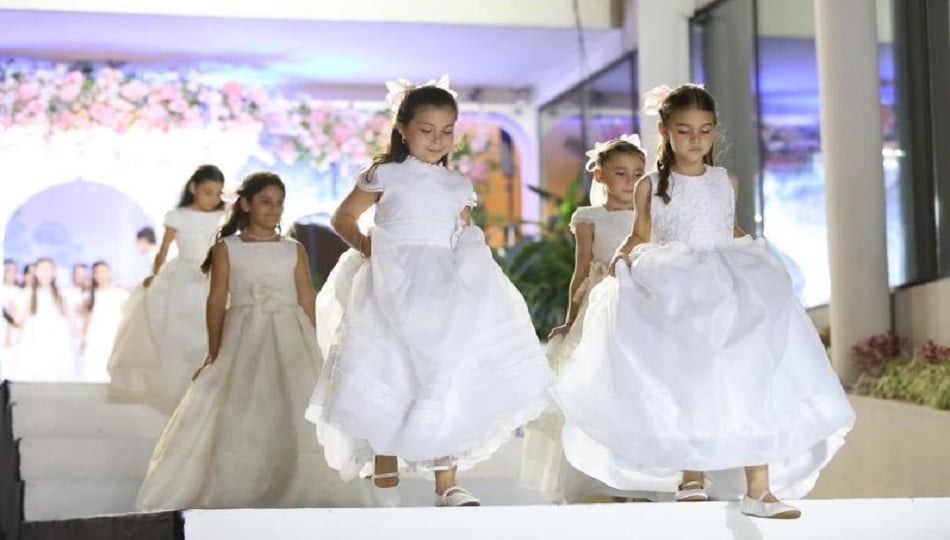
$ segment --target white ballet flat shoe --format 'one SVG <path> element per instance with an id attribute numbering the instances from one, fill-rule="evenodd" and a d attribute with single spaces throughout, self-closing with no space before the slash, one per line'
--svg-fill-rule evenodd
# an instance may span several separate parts
<path id="1" fill-rule="evenodd" d="M 441 494 L 436 493 L 435 504 L 436 507 L 450 507 L 473 506 L 481 506 L 480 500 L 475 497 L 462 487 L 454 486 L 447 489 Z"/>
<path id="2" fill-rule="evenodd" d="M 381 487 L 377 486 L 375 480 L 378 479 L 399 478 L 399 472 L 391 472 L 389 473 L 374 474 L 371 480 L 373 497 L 374 501 L 378 507 L 398 507 L 400 503 L 399 484 L 391 487 Z"/>
<path id="3" fill-rule="evenodd" d="M 763 500 L 770 492 L 765 492 L 756 499 L 748 496 L 743 496 L 740 506 L 740 513 L 755 517 L 775 519 L 795 519 L 801 517 L 801 512 L 799 509 L 780 501 L 772 502 L 766 502 Z"/>
<path id="4" fill-rule="evenodd" d="M 674 497 L 676 502 L 693 502 L 708 501 L 709 497 L 705 491 L 703 483 L 696 481 L 689 481 L 680 485 Z"/>

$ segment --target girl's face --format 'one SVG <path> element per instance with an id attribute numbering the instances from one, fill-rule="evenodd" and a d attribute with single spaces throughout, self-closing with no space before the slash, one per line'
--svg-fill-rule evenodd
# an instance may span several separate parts
<path id="1" fill-rule="evenodd" d="M 194 208 L 201 211 L 208 212 L 215 210 L 220 204 L 223 190 L 223 183 L 212 180 L 205 180 L 200 182 L 194 182 L 190 184 L 189 190 L 195 198 L 195 202 L 193 204 Z"/>
<path id="2" fill-rule="evenodd" d="M 660 122 L 659 127 L 660 134 L 668 139 L 678 164 L 696 164 L 703 163 L 703 159 L 711 150 L 716 137 L 716 127 L 714 113 L 691 107 L 674 111 L 666 123 Z"/>
<path id="3" fill-rule="evenodd" d="M 250 202 L 242 198 L 240 202 L 242 209 L 248 212 L 250 223 L 260 229 L 267 230 L 271 230 L 276 229 L 280 222 L 284 208 L 284 203 L 285 195 L 278 185 L 272 185 L 266 187 L 251 197 Z"/>
<path id="4" fill-rule="evenodd" d="M 3 280 L 5 285 L 10 285 L 15 284 L 18 277 L 18 273 L 19 269 L 18 265 L 9 263 L 4 265 L 4 271 Z"/>
<path id="5" fill-rule="evenodd" d="M 429 163 L 436 163 L 454 149 L 454 129 L 457 118 L 457 112 L 451 107 L 422 106 L 417 108 L 413 117 L 407 124 L 396 127 L 405 140 L 411 155 L 419 160 Z"/>
<path id="6" fill-rule="evenodd" d="M 88 267 L 84 265 L 78 265 L 73 267 L 72 276 L 72 281 L 74 285 L 81 288 L 85 288 L 89 286 L 89 282 Z"/>
<path id="7" fill-rule="evenodd" d="M 49 286 L 53 282 L 55 275 L 55 268 L 52 263 L 46 261 L 42 261 L 34 264 L 33 276 L 38 286 Z"/>
<path id="8" fill-rule="evenodd" d="M 603 184 L 606 190 L 609 203 L 626 206 L 633 204 L 634 196 L 634 188 L 637 180 L 644 175 L 645 163 L 642 157 L 626 153 L 616 153 L 607 159 L 599 168 L 594 170 L 594 179 Z"/>
<path id="9" fill-rule="evenodd" d="M 111 285 L 111 268 L 105 264 L 98 264 L 93 269 L 93 280 L 97 287 L 106 287 Z"/>

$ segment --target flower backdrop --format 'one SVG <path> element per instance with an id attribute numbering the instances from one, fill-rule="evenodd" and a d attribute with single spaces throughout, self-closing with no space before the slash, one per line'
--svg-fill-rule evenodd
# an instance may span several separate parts
<path id="1" fill-rule="evenodd" d="M 52 256 L 60 268 L 100 259 L 108 261 L 122 285 L 132 282 L 122 277 L 133 272 L 129 262 L 135 257 L 133 235 L 140 227 L 152 226 L 161 234 L 162 215 L 177 202 L 182 185 L 197 164 L 211 162 L 223 169 L 230 189 L 247 173 L 264 168 L 279 173 L 290 194 L 285 209 L 285 226 L 296 222 L 326 225 L 334 208 L 350 189 L 354 176 L 388 141 L 391 130 L 390 112 L 382 109 L 385 90 L 380 84 L 379 102 L 324 101 L 307 94 L 292 95 L 276 89 L 227 79 L 234 66 L 194 65 L 160 67 L 95 63 L 61 64 L 16 59 L 0 62 L 0 168 L 7 180 L 0 204 L 0 236 L 4 255 L 22 262 Z M 458 138 L 452 166 L 474 180 L 489 213 L 497 213 L 508 204 L 498 200 L 506 179 L 500 174 L 499 125 L 482 113 L 462 112 L 457 127 Z M 89 219 L 87 211 L 103 219 Z"/>
<path id="2" fill-rule="evenodd" d="M 309 96 L 289 96 L 258 86 L 251 86 L 233 81 L 218 85 L 205 82 L 197 71 L 149 71 L 90 64 L 45 64 L 11 60 L 0 66 L 0 128 L 26 127 L 42 129 L 48 138 L 56 137 L 57 133 L 94 128 L 106 128 L 122 133 L 137 130 L 217 129 L 221 130 L 259 128 L 261 145 L 285 165 L 303 161 L 321 169 L 337 163 L 363 163 L 386 144 L 391 127 L 389 111 L 358 109 L 346 104 L 316 100 Z M 486 154 L 490 140 L 489 134 L 476 123 L 462 123 L 456 156 L 458 170 L 477 181 L 483 179 L 494 165 Z"/>

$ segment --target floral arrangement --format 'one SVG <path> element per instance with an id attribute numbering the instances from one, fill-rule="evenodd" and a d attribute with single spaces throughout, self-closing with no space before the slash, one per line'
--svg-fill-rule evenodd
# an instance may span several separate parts
<path id="1" fill-rule="evenodd" d="M 232 82 L 216 85 L 203 81 L 195 71 L 142 72 L 105 65 L 36 64 L 11 60 L 0 66 L 0 130 L 18 127 L 41 129 L 48 138 L 65 131 L 103 128 L 122 133 L 132 130 L 221 129 L 259 129 L 262 145 L 284 163 L 307 162 L 322 168 L 339 162 L 355 163 L 364 162 L 387 144 L 391 128 L 390 118 L 385 110 L 370 111 L 338 106 L 306 97 L 287 97 L 261 87 Z M 490 142 L 490 137 L 480 136 L 477 129 L 463 130 L 458 150 L 455 154 L 460 171 L 475 180 L 483 179 L 492 166 L 485 155 Z"/>
<path id="2" fill-rule="evenodd" d="M 913 351 L 906 351 L 907 340 L 891 332 L 866 338 L 852 347 L 852 356 L 859 371 L 859 377 L 852 391 L 856 394 L 888 399 L 904 400 L 950 411 L 950 347 L 936 344 L 930 339 Z"/>

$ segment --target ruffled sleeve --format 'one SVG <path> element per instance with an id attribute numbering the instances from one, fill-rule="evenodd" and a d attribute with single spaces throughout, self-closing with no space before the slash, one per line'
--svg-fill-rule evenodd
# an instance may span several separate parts
<path id="1" fill-rule="evenodd" d="M 176 208 L 169 211 L 165 214 L 163 223 L 166 228 L 171 228 L 177 230 L 181 229 L 185 218 L 183 210 L 180 208 Z"/>
<path id="2" fill-rule="evenodd" d="M 371 170 L 367 169 L 359 174 L 356 180 L 356 184 L 362 191 L 374 193 L 382 193 L 385 189 L 385 175 L 382 171 L 383 167 L 377 166 Z"/>
<path id="3" fill-rule="evenodd" d="M 576 234 L 576 227 L 578 223 L 587 223 L 594 224 L 593 207 L 578 207 L 575 211 L 571 218 L 569 226 L 571 232 Z"/>

